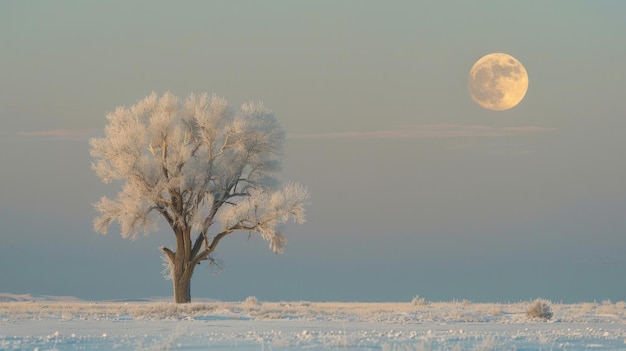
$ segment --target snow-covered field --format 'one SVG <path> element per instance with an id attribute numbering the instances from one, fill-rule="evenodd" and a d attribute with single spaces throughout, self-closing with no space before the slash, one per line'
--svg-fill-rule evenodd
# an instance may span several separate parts
<path id="1" fill-rule="evenodd" d="M 196 302 L 185 305 L 154 301 L 118 302 L 90 302 L 59 298 L 33 298 L 28 295 L 0 294 L 0 350 L 330 350 L 610 350 L 626 350 L 626 303 L 605 301 L 598 303 L 564 304 L 549 303 L 553 316 L 550 320 L 532 319 L 526 316 L 531 301 L 505 304 L 462 301 L 429 303 L 416 299 L 412 302 L 378 303 L 258 302 L 253 297 L 241 302 Z"/>

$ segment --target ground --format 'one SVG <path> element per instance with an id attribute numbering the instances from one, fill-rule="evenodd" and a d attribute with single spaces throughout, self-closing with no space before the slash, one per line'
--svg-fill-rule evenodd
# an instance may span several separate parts
<path id="1" fill-rule="evenodd" d="M 589 350 L 607 350 L 626 349 L 626 303 L 620 302 L 565 304 L 548 303 L 554 314 L 550 320 L 528 318 L 525 313 L 533 302 L 506 303 L 473 303 L 468 301 L 436 302 L 421 301 L 388 303 L 258 302 L 254 297 L 242 302 L 206 301 L 183 305 L 156 301 L 112 302 L 58 301 L 37 300 L 0 302 L 0 350 L 299 350 Z"/>

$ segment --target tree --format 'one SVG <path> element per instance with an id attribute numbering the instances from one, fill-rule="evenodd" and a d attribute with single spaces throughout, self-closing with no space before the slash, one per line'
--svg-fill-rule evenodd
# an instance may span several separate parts
<path id="1" fill-rule="evenodd" d="M 234 111 L 223 98 L 191 95 L 182 100 L 168 92 L 160 97 L 154 92 L 129 108 L 121 107 L 108 114 L 104 137 L 90 139 L 91 155 L 94 159 L 92 167 L 104 182 L 120 181 L 124 183 L 116 199 L 102 198 L 94 206 L 99 214 L 94 220 L 94 230 L 106 235 L 111 222 L 119 222 L 122 237 L 136 239 L 141 230 L 145 236 L 155 230 L 158 219 L 162 217 L 172 230 L 175 238 L 175 250 L 165 247 L 160 247 L 169 265 L 176 303 L 191 302 L 190 283 L 195 267 L 203 261 L 214 262 L 214 251 L 222 239 L 236 231 L 256 233 L 269 242 L 269 247 L 277 254 L 284 251 L 286 240 L 280 229 L 290 218 L 299 223 L 304 223 L 304 209 L 308 196 L 307 189 L 296 183 L 281 184 L 273 175 L 279 170 L 285 135 L 273 113 L 258 103 L 247 103 Z"/>

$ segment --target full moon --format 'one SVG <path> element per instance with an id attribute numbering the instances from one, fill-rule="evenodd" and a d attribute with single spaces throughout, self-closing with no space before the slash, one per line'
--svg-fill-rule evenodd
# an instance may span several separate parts
<path id="1" fill-rule="evenodd" d="M 528 85 L 528 75 L 523 65 L 516 59 L 508 54 L 500 53 L 492 53 L 482 57 L 475 63 L 471 69 L 468 82 L 468 86 L 469 92 L 473 100 L 479 105 L 487 109 L 499 111 L 509 109 L 517 105 L 524 97 L 527 91 Z"/>

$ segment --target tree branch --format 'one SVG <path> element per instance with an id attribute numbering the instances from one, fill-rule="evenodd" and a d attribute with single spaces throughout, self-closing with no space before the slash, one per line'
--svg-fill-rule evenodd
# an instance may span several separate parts
<path id="1" fill-rule="evenodd" d="M 232 193 L 227 195 L 226 199 L 230 199 L 229 198 L 241 196 L 242 197 L 249 196 L 250 194 L 246 192 L 240 192 L 238 193 Z M 228 201 L 224 201 L 222 202 L 226 202 Z"/>
<path id="2" fill-rule="evenodd" d="M 161 148 L 162 154 L 161 152 L 161 157 L 162 165 L 161 163 L 162 173 L 166 180 L 169 180 L 169 173 L 166 166 L 167 152 L 167 135 L 165 135 Z"/>
<path id="3" fill-rule="evenodd" d="M 205 247 L 205 250 L 195 256 L 192 260 L 192 264 L 195 265 L 199 264 L 200 262 L 209 258 L 209 256 L 215 249 L 221 240 L 228 235 L 237 230 L 244 230 L 253 231 L 258 227 L 254 226 L 247 226 L 240 224 L 238 224 L 216 235 L 211 242 L 211 244 Z M 199 242 L 197 241 L 202 239 L 200 235 L 196 240 L 196 244 Z"/>
<path id="4" fill-rule="evenodd" d="M 191 257 L 194 258 L 196 257 L 202 246 L 202 243 L 206 241 L 206 234 L 203 232 L 201 232 L 196 239 L 193 246 L 191 253 Z"/>
<path id="5" fill-rule="evenodd" d="M 164 217 L 164 218 L 173 230 L 175 228 L 175 224 L 173 219 L 166 210 L 166 209 L 161 206 L 156 206 L 152 208 L 155 209 Z"/>
<path id="6" fill-rule="evenodd" d="M 208 251 L 212 252 L 223 238 L 229 234 L 237 230 L 242 230 L 255 231 L 257 228 L 257 226 L 246 226 L 242 224 L 238 224 L 216 235 L 211 242 L 211 243 L 208 247 Z"/>
<path id="7" fill-rule="evenodd" d="M 184 206 L 182 197 L 178 189 L 172 188 L 170 188 L 169 191 L 170 198 L 172 199 L 172 204 L 171 208 L 174 213 L 176 217 L 175 219 L 178 221 L 182 221 L 184 219 L 183 206 Z"/>
<path id="8" fill-rule="evenodd" d="M 218 199 L 214 197 L 213 202 L 211 206 L 211 210 L 208 216 L 205 218 L 202 229 L 202 233 L 204 233 L 204 238 L 205 242 L 207 241 L 206 234 L 208 231 L 209 227 L 213 224 L 213 220 L 218 211 L 222 204 Z M 207 243 L 207 248 L 208 246 L 208 241 Z"/>
<path id="9" fill-rule="evenodd" d="M 197 140 L 194 144 L 194 146 L 191 152 L 191 156 L 194 157 L 197 151 L 200 147 L 202 144 L 202 142 L 198 141 Z"/>
<path id="10" fill-rule="evenodd" d="M 160 247 L 161 251 L 163 251 L 166 255 L 170 261 L 171 262 L 173 263 L 175 258 L 175 254 L 169 249 L 165 247 Z"/>

